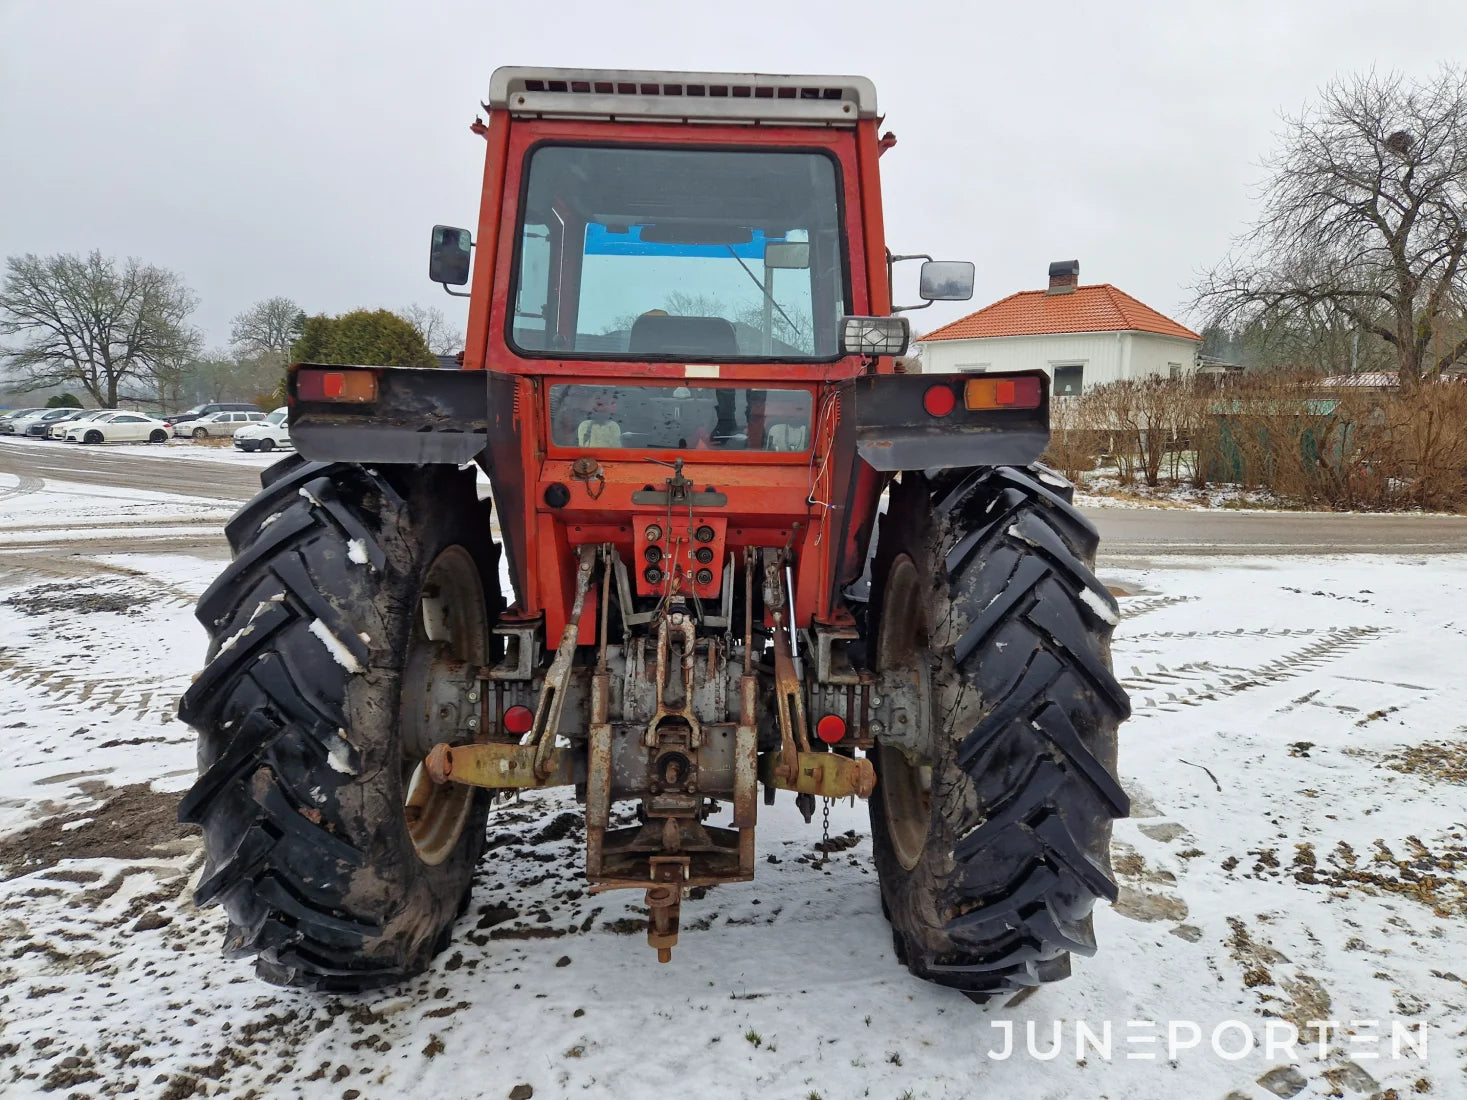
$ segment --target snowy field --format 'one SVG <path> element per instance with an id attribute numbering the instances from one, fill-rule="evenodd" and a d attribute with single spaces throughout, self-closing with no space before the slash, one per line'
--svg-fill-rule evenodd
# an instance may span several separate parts
<path id="1" fill-rule="evenodd" d="M 852 830 L 854 843 L 822 869 L 809 860 L 819 829 L 803 826 L 789 798 L 761 812 L 759 879 L 685 903 L 683 939 L 666 967 L 645 946 L 632 894 L 588 895 L 580 878 L 582 833 L 568 798 L 538 793 L 496 812 L 471 908 L 431 973 L 397 990 L 346 998 L 283 992 L 256 981 L 247 962 L 221 959 L 222 913 L 189 903 L 201 856 L 196 834 L 173 823 L 177 797 L 193 778 L 193 735 L 172 716 L 175 700 L 202 663 L 204 637 L 190 606 L 222 564 L 147 538 L 147 525 L 218 528 L 227 505 L 54 482 L 30 493 L 0 474 L 0 716 L 9 756 L 0 783 L 0 1096 L 526 1097 L 614 1097 L 1013 1097 L 1202 1098 L 1467 1096 L 1467 558 L 1165 559 L 1165 568 L 1102 571 L 1124 608 L 1113 655 L 1136 709 L 1122 730 L 1121 768 L 1135 814 L 1115 829 L 1120 902 L 1097 913 L 1098 956 L 1076 961 L 1072 980 L 982 1007 L 913 979 L 895 961 L 879 905 L 864 808 L 834 807 L 832 833 Z M 73 520 L 108 537 L 68 549 L 65 528 Z"/>

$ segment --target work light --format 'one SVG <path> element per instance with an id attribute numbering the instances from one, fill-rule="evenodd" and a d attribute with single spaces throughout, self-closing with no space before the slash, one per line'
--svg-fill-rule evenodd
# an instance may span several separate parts
<path id="1" fill-rule="evenodd" d="M 909 321 L 904 317 L 848 316 L 842 319 L 840 349 L 843 354 L 858 354 L 874 356 L 898 356 L 904 354 L 908 347 L 910 335 Z"/>

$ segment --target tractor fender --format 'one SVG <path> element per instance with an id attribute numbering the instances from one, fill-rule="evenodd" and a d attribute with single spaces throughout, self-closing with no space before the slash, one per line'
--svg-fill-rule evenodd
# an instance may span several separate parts
<path id="1" fill-rule="evenodd" d="M 289 429 L 292 442 L 301 456 L 314 461 L 395 464 L 464 464 L 475 459 L 488 445 L 487 429 L 490 401 L 487 372 L 431 368 L 368 366 L 335 367 L 301 363 L 291 368 L 289 383 L 291 398 Z M 297 392 L 298 372 L 305 369 L 345 372 L 369 371 L 376 379 L 375 394 L 371 401 L 305 400 Z"/>
<path id="2" fill-rule="evenodd" d="M 1049 443 L 1049 380 L 1042 370 L 1002 375 L 1002 379 L 1039 378 L 1039 405 L 1031 408 L 967 409 L 964 398 L 965 383 L 976 376 L 969 374 L 909 374 L 864 376 L 854 381 L 855 434 L 857 454 L 878 471 L 931 470 L 985 466 L 1025 466 L 1037 460 Z M 933 414 L 923 402 L 931 390 L 946 388 L 953 397 L 937 406 L 949 408 L 944 414 Z"/>

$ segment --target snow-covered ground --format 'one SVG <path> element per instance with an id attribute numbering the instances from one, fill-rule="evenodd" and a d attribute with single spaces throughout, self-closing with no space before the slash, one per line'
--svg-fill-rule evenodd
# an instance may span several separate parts
<path id="1" fill-rule="evenodd" d="M 666 967 L 645 947 L 631 894 L 588 895 L 580 878 L 582 835 L 568 797 L 538 793 L 496 812 L 472 905 L 432 972 L 399 989 L 351 998 L 286 993 L 255 980 L 248 963 L 219 958 L 223 915 L 189 904 L 201 860 L 196 834 L 172 823 L 177 797 L 193 778 L 193 736 L 171 713 L 204 651 L 189 605 L 217 573 L 219 561 L 112 545 L 51 561 L 20 545 L 62 505 L 113 531 L 132 519 L 220 522 L 228 506 L 53 484 L 1 502 L 0 611 L 0 720 L 8 752 L 0 784 L 0 1091 L 9 1096 L 506 1097 L 523 1084 L 536 1096 L 1011 1097 L 1205 1098 L 1467 1096 L 1467 735 L 1467 558 L 1169 559 L 1165 568 L 1106 572 L 1124 610 L 1113 657 L 1136 708 L 1122 732 L 1121 769 L 1135 813 L 1115 830 L 1120 903 L 1097 912 L 1098 956 L 1076 960 L 1073 979 L 984 1007 L 911 978 L 895 961 L 878 900 L 864 807 L 835 806 L 831 831 L 853 831 L 855 844 L 818 869 L 809 860 L 819 829 L 804 827 L 788 798 L 761 813 L 759 879 L 685 903 L 682 941 Z M 1317 1019 L 1346 1029 L 1233 1059 L 1226 1055 Z M 1075 1050 L 1081 1027 L 1111 1039 L 1111 1055 Z M 1393 1059 L 1392 1024 L 1409 1040 Z M 1003 1059 L 1007 1027 L 1018 1049 Z"/>

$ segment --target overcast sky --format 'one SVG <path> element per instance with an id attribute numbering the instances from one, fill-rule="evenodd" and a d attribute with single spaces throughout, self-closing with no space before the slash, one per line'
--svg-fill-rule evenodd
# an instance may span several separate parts
<path id="1" fill-rule="evenodd" d="M 1111 282 L 1165 312 L 1179 312 L 1198 270 L 1216 261 L 1247 222 L 1282 110 L 1294 111 L 1333 75 L 1375 67 L 1426 75 L 1467 45 L 1467 5 L 1457 0 L 1364 3 L 1345 0 L 1210 0 L 989 3 L 614 0 L 518 3 L 455 0 L 0 0 L 0 255 L 92 250 L 137 257 L 178 271 L 202 299 L 195 320 L 215 345 L 227 341 L 230 317 L 263 296 L 289 295 L 311 313 L 416 303 L 439 306 L 461 327 L 464 308 L 426 280 L 426 249 L 432 223 L 475 225 L 484 143 L 467 130 L 499 64 L 861 74 L 871 77 L 899 146 L 882 158 L 888 240 L 892 250 L 974 260 L 979 271 L 974 302 L 913 315 L 921 331 L 1019 289 L 1043 286 L 1049 261 L 1079 257 L 1082 282 Z"/>

